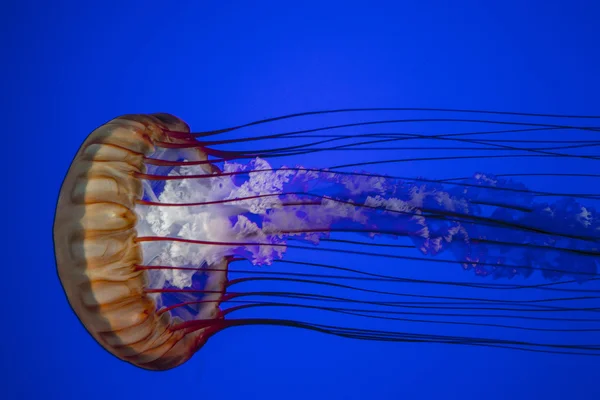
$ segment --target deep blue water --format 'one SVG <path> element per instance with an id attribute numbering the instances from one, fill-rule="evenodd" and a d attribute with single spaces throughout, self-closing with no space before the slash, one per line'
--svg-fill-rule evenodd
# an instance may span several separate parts
<path id="1" fill-rule="evenodd" d="M 4 5 L 1 15 L 2 70 L 3 192 L 4 276 L 0 283 L 4 299 L 0 364 L 0 397 L 8 399 L 243 399 L 599 399 L 598 359 L 457 346 L 365 343 L 303 331 L 271 327 L 236 328 L 216 335 L 189 363 L 165 373 L 150 373 L 116 360 L 93 341 L 70 310 L 55 272 L 51 228 L 57 193 L 72 157 L 89 131 L 119 114 L 164 111 L 179 115 L 197 130 L 207 130 L 298 111 L 353 107 L 441 107 L 600 115 L 599 3 L 592 1 L 346 1 L 258 2 L 58 1 L 23 1 Z M 482 170 L 489 172 L 550 167 L 555 161 L 540 160 L 517 163 L 477 161 L 443 167 L 448 176 Z M 408 176 L 440 174 L 437 164 L 410 163 L 394 166 L 392 172 Z M 352 154 L 307 157 L 306 165 L 340 164 Z M 575 180 L 564 183 L 566 191 L 595 190 Z M 337 255 L 328 261 L 349 264 L 356 260 Z"/>

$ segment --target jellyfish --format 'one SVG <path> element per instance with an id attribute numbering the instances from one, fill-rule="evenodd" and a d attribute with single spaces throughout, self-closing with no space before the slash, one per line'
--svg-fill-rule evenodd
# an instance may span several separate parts
<path id="1" fill-rule="evenodd" d="M 571 173 L 567 164 L 598 161 L 591 151 L 599 142 L 589 139 L 598 129 L 582 124 L 535 122 L 540 118 L 593 118 L 464 110 L 391 109 L 334 110 L 288 115 L 223 129 L 193 133 L 182 119 L 166 113 L 125 115 L 103 124 L 87 137 L 74 157 L 59 193 L 53 231 L 58 275 L 70 306 L 92 337 L 115 357 L 147 370 L 167 370 L 187 362 L 215 333 L 234 326 L 267 325 L 306 329 L 350 339 L 413 343 L 438 343 L 587 356 L 599 355 L 596 287 L 600 240 L 600 219 L 595 208 L 599 196 L 592 191 L 599 176 L 589 169 Z M 530 158 L 531 170 L 508 174 L 480 170 L 463 177 L 428 178 L 395 174 L 397 163 L 444 160 L 456 163 L 469 159 L 477 163 L 496 158 L 507 163 L 516 158 Z M 425 118 L 369 119 L 280 132 L 269 125 L 323 115 L 357 115 L 366 112 L 426 112 L 444 115 Z M 553 191 L 536 190 L 525 185 L 524 180 L 559 179 L 589 179 L 588 193 L 564 193 L 557 182 Z M 315 155 L 323 162 L 331 152 L 343 153 L 347 163 L 319 168 L 292 163 L 298 156 Z M 429 156 L 364 159 L 371 154 L 410 154 L 424 149 Z M 560 172 L 544 173 L 534 167 L 537 159 L 550 159 Z M 451 334 L 453 325 L 473 326 L 473 336 Z M 442 149 L 464 151 L 458 156 L 436 156 Z M 287 318 L 289 309 L 301 310 L 302 319 Z M 427 272 L 427 278 L 414 278 L 414 266 Z M 378 127 L 403 124 L 403 132 Z M 415 141 L 430 143 L 433 147 L 409 147 Z M 526 139 L 530 133 L 541 133 L 542 139 Z"/>

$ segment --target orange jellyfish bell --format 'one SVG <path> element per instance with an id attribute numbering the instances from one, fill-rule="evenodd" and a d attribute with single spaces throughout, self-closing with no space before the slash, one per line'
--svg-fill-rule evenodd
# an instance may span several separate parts
<path id="1" fill-rule="evenodd" d="M 145 183 L 137 176 L 146 172 L 145 158 L 156 151 L 155 143 L 185 143 L 185 134 L 167 135 L 168 131 L 189 132 L 189 126 L 177 117 L 161 113 L 148 115 L 125 115 L 112 120 L 93 131 L 84 142 L 77 153 L 62 184 L 57 205 L 53 232 L 58 275 L 71 306 L 89 333 L 108 351 L 119 358 L 144 369 L 161 370 L 175 367 L 187 361 L 214 331 L 211 327 L 196 326 L 192 329 L 185 328 L 182 320 L 158 309 L 155 298 L 147 291 L 148 271 L 138 268 L 143 259 L 143 249 L 136 239 L 138 235 L 138 218 L 134 208 L 143 197 Z M 227 260 L 224 256 L 220 261 L 212 264 L 211 276 L 204 285 L 210 300 L 199 305 L 197 319 L 218 319 L 226 278 Z M 192 161 L 202 161 L 208 158 L 199 148 L 185 149 L 185 158 Z M 205 163 L 202 167 L 208 174 L 216 167 Z"/>

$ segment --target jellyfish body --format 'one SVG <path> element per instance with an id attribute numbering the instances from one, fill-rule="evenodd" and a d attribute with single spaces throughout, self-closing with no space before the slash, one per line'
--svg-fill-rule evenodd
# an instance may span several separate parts
<path id="1" fill-rule="evenodd" d="M 106 349 L 120 358 L 147 369 L 167 369 L 183 363 L 203 344 L 209 334 L 208 329 L 199 329 L 189 333 L 172 327 L 178 322 L 171 319 L 168 313 L 157 314 L 155 302 L 145 293 L 147 281 L 146 272 L 137 268 L 143 261 L 142 250 L 136 240 L 137 217 L 135 213 L 136 202 L 141 198 L 144 191 L 142 181 L 134 174 L 146 172 L 144 156 L 155 153 L 154 142 L 163 141 L 177 142 L 177 139 L 166 138 L 163 131 L 168 129 L 181 130 L 189 129 L 182 122 L 167 115 L 158 114 L 149 116 L 135 115 L 123 116 L 108 122 L 91 133 L 76 155 L 62 186 L 57 206 L 54 228 L 55 252 L 59 277 L 72 308 L 91 335 Z M 214 278 L 206 283 L 206 288 L 217 292 L 222 291 L 226 272 L 214 273 Z M 214 318 L 218 313 L 218 302 L 203 305 L 200 318 Z M 201 152 L 190 150 L 186 155 L 192 160 L 207 159 Z M 227 267 L 226 259 L 215 261 L 216 266 Z"/>
<path id="2" fill-rule="evenodd" d="M 272 318 L 228 318 L 234 312 L 254 307 L 302 307 L 362 316 L 393 319 L 398 311 L 367 310 L 354 307 L 338 307 L 338 302 L 396 308 L 407 303 L 365 301 L 324 295 L 321 289 L 310 292 L 246 292 L 230 290 L 233 285 L 260 280 L 327 286 L 393 296 L 401 295 L 330 282 L 337 277 L 318 275 L 228 278 L 230 262 L 246 259 L 256 266 L 269 265 L 284 258 L 287 250 L 336 241 L 351 245 L 351 249 L 341 250 L 314 247 L 314 251 L 336 251 L 363 256 L 410 260 L 416 257 L 393 251 L 411 246 L 427 256 L 451 254 L 451 261 L 478 275 L 505 278 L 530 275 L 537 270 L 552 283 L 563 277 L 577 283 L 595 279 L 598 266 L 600 221 L 595 210 L 574 197 L 553 201 L 535 201 L 541 194 L 509 179 L 480 173 L 457 183 L 379 175 L 372 173 L 312 169 L 300 166 L 273 168 L 265 158 L 298 154 L 307 149 L 305 145 L 251 152 L 215 150 L 213 146 L 229 142 L 204 140 L 215 133 L 192 135 L 185 122 L 166 114 L 120 116 L 94 131 L 80 148 L 63 183 L 57 208 L 54 232 L 58 272 L 71 306 L 86 328 L 102 346 L 121 359 L 146 369 L 169 369 L 186 361 L 216 332 L 227 327 L 252 324 L 293 326 L 357 339 L 418 342 L 467 343 L 487 346 L 595 353 L 596 345 L 542 344 L 487 338 L 470 338 L 341 327 Z M 498 304 L 498 300 L 423 296 L 468 306 L 480 313 L 481 303 Z M 393 252 L 365 251 L 380 237 L 406 238 L 411 245 L 379 244 Z M 366 241 L 333 240 L 331 234 L 361 234 Z M 408 282 L 407 278 L 373 275 L 366 279 Z M 242 301 L 253 294 L 268 300 Z M 378 135 L 376 140 L 387 141 L 391 135 Z M 368 275 L 368 268 L 358 271 L 345 271 Z M 223 303 L 229 302 L 234 306 L 221 310 Z M 338 279 L 361 279 L 339 275 Z M 561 290 L 550 285 L 543 290 Z"/>

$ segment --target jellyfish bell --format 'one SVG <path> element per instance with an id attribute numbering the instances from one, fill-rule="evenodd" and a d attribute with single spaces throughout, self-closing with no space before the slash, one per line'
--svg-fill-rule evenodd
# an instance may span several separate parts
<path id="1" fill-rule="evenodd" d="M 57 205 L 54 226 L 55 253 L 59 278 L 72 308 L 90 334 L 108 351 L 118 357 L 138 366 L 149 369 L 168 369 L 185 362 L 206 340 L 210 333 L 210 328 L 198 329 L 189 332 L 177 326 L 183 321 L 179 318 L 171 318 L 169 313 L 158 313 L 155 300 L 145 290 L 149 281 L 148 272 L 137 267 L 143 264 L 144 256 L 140 243 L 136 243 L 138 219 L 135 209 L 144 192 L 144 183 L 135 174 L 148 172 L 143 158 L 156 153 L 155 142 L 184 143 L 184 139 L 166 136 L 165 131 L 190 132 L 186 123 L 171 115 L 162 113 L 147 115 L 127 115 L 111 120 L 91 133 L 77 152 L 62 185 Z M 225 257 L 213 259 L 211 265 L 215 270 L 204 284 L 204 288 L 213 292 L 214 303 L 208 301 L 199 305 L 196 316 L 200 319 L 213 319 L 219 314 L 219 298 L 224 289 L 227 261 Z M 206 160 L 206 156 L 198 148 L 185 150 L 186 159 L 198 161 Z M 211 172 L 215 166 L 206 164 L 199 167 Z"/>
<path id="2" fill-rule="evenodd" d="M 577 285 L 597 281 L 600 221 L 591 203 L 598 200 L 598 194 L 563 194 L 532 190 L 506 176 L 479 173 L 458 179 L 409 178 L 343 169 L 390 162 L 385 160 L 355 162 L 324 169 L 290 166 L 272 167 L 269 161 L 311 153 L 362 150 L 364 145 L 384 144 L 382 151 L 397 151 L 390 143 L 418 139 L 476 145 L 466 158 L 555 157 L 565 160 L 564 149 L 592 144 L 588 141 L 533 148 L 515 147 L 520 139 L 485 139 L 486 135 L 576 128 L 556 124 L 469 120 L 473 123 L 523 125 L 527 128 L 428 135 L 389 132 L 312 135 L 327 129 L 377 125 L 381 120 L 229 139 L 216 136 L 246 127 L 302 115 L 287 116 L 211 132 L 191 133 L 188 124 L 170 114 L 123 115 L 92 131 L 77 153 L 61 187 L 54 224 L 55 251 L 59 277 L 72 308 L 91 335 L 113 355 L 144 369 L 163 370 L 183 364 L 215 333 L 230 326 L 271 325 L 302 328 L 347 338 L 378 341 L 444 343 L 590 355 L 600 354 L 598 346 L 572 342 L 526 341 L 520 332 L 585 335 L 600 332 L 593 307 L 576 306 L 579 302 L 599 300 Z M 481 278 L 526 278 L 538 272 L 547 282 L 541 284 L 464 282 L 414 278 L 382 270 L 375 259 L 459 265 Z M 331 323 L 271 317 L 264 309 L 302 309 L 354 317 L 359 326 L 338 326 Z M 438 327 L 488 327 L 494 336 L 441 335 Z M 316 255 L 342 253 L 362 262 L 362 267 L 329 264 Z M 262 150 L 222 149 L 218 147 L 263 140 L 285 139 Z M 399 322 L 401 330 L 374 329 L 373 320 Z M 232 318 L 238 313 L 259 309 L 259 317 Z M 250 260 L 252 268 L 236 271 L 231 264 Z M 441 287 L 468 290 L 469 294 L 439 292 Z M 311 254 L 303 259 L 289 256 L 295 250 Z M 462 119 L 425 119 L 421 121 L 466 122 Z M 429 334 L 420 330 L 423 325 L 436 327 Z M 385 124 L 419 120 L 383 120 Z M 277 268 L 283 263 L 299 269 Z M 480 157 L 471 152 L 489 150 Z M 291 143 L 308 133 L 300 144 Z M 424 257 L 415 257 L 415 247 Z M 593 317 L 579 318 L 588 311 Z"/>

